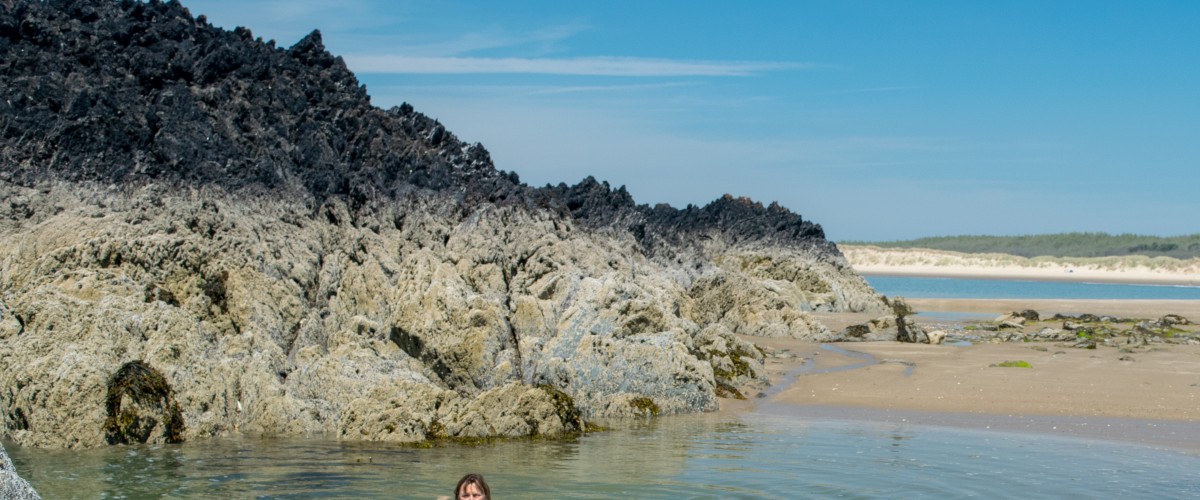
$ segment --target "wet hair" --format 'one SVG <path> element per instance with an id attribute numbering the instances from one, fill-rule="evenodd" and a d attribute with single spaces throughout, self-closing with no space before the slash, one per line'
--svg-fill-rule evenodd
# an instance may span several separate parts
<path id="1" fill-rule="evenodd" d="M 479 490 L 483 493 L 485 500 L 491 500 L 490 490 L 483 476 L 477 473 L 469 473 L 461 478 L 455 487 L 452 498 L 458 499 L 460 493 L 464 487 L 469 484 L 473 484 L 477 486 Z"/>

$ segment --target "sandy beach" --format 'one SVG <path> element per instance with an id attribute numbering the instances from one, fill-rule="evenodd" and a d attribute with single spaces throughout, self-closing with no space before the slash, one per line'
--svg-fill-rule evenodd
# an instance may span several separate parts
<path id="1" fill-rule="evenodd" d="M 973 254 L 925 249 L 897 249 L 868 246 L 840 245 L 841 250 L 856 271 L 864 275 L 874 275 L 1065 281 L 1200 286 L 1200 259 L 1182 260 L 1163 257 L 1150 258 L 1141 256 L 1090 258 L 1053 258 L 1045 257 L 1029 258 L 999 254 Z"/>
<path id="2" fill-rule="evenodd" d="M 1127 441 L 1200 453 L 1200 345 L 1156 344 L 1123 349 L 1101 345 L 1094 349 L 1073 348 L 1068 342 L 1019 342 L 936 345 L 889 342 L 851 342 L 824 345 L 790 339 L 747 338 L 770 352 L 767 367 L 776 384 L 756 401 L 740 406 L 758 411 L 816 418 L 850 419 L 1028 431 Z M 1033 309 L 1048 315 L 1058 312 L 1152 318 L 1171 313 L 1200 319 L 1200 304 L 1195 301 L 1021 300 L 962 300 L 914 299 L 909 302 L 919 311 L 953 311 L 1001 314 L 1012 310 Z M 816 316 L 831 329 L 863 321 L 867 314 L 825 313 Z M 1030 368 L 996 366 L 1011 361 L 1026 361 Z"/>

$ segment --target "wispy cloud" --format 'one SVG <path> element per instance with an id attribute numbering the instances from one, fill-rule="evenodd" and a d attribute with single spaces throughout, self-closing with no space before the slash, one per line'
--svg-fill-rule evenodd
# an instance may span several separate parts
<path id="1" fill-rule="evenodd" d="M 366 34 L 356 32 L 338 34 L 341 38 L 352 42 L 345 45 L 357 48 L 353 51 L 361 57 L 384 55 L 401 51 L 410 56 L 433 57 L 467 57 L 474 53 L 498 50 L 518 50 L 527 55 L 543 56 L 564 50 L 562 46 L 563 42 L 588 28 L 582 24 L 563 24 L 538 29 L 518 32 L 499 28 L 487 28 L 458 34 L 450 38 L 419 33 L 397 33 L 388 31 Z"/>
<path id="2" fill-rule="evenodd" d="M 488 58 L 466 57 L 421 57 L 394 55 L 349 55 L 344 58 L 355 72 L 402 74 L 528 74 L 643 77 L 684 76 L 750 76 L 769 71 L 792 69 L 809 69 L 815 65 L 800 63 L 734 61 L 700 61 L 620 57 L 595 57 L 559 59 L 551 58 Z"/>
<path id="3" fill-rule="evenodd" d="M 918 90 L 924 88 L 917 86 L 888 86 L 884 87 L 875 87 L 840 90 L 831 91 L 820 94 L 823 95 L 836 95 L 849 94 L 870 93 L 891 92 L 913 90 Z"/>
<path id="4" fill-rule="evenodd" d="M 694 87 L 698 83 L 690 82 L 665 82 L 663 83 L 624 85 L 569 86 L 549 87 L 542 87 L 529 90 L 525 95 L 541 95 L 598 92 L 619 92 L 662 89 L 686 87 Z"/>

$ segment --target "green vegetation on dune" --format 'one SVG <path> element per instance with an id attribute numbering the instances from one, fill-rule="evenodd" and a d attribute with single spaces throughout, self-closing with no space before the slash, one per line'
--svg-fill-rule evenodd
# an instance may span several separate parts
<path id="1" fill-rule="evenodd" d="M 838 243 L 850 245 L 869 245 L 885 248 L 922 248 L 967 253 L 989 253 L 1006 254 L 1027 257 L 1047 256 L 1054 257 L 1105 257 L 1139 255 L 1154 257 L 1164 256 L 1180 259 L 1200 258 L 1200 234 L 1164 237 L 1129 234 L 1112 235 L 1105 233 L 1074 232 L 1057 234 L 1013 236 L 994 236 L 972 235 L 921 238 L 903 241 L 873 242 L 844 241 Z"/>

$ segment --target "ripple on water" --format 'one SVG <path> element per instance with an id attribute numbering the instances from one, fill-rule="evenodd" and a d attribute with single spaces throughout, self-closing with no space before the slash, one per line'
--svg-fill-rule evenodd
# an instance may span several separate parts
<path id="1" fill-rule="evenodd" d="M 1185 497 L 1200 489 L 1195 473 L 1200 457 L 1138 446 L 1055 436 L 852 421 L 819 420 L 754 413 L 739 418 L 703 415 L 624 423 L 621 429 L 564 441 L 523 440 L 472 447 L 408 448 L 378 443 L 348 443 L 321 439 L 297 440 L 226 439 L 158 447 L 141 446 L 75 451 L 31 450 L 6 444 L 19 471 L 47 498 L 255 498 L 431 498 L 446 494 L 460 475 L 468 471 L 483 471 L 499 495 L 523 498 L 675 498 L 681 495 L 694 498 L 817 497 L 871 498 L 886 497 L 1011 497 L 1042 498 Z"/>

